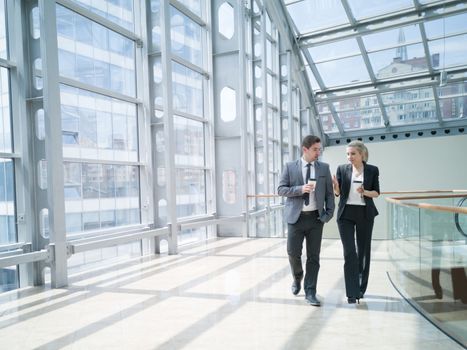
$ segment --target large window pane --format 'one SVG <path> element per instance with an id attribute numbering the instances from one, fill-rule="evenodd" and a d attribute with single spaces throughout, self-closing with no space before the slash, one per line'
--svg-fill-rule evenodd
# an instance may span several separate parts
<path id="1" fill-rule="evenodd" d="M 439 19 L 425 22 L 424 24 L 428 40 L 440 38 L 449 35 L 463 32 L 467 32 L 467 13 L 463 13 L 458 15 L 446 17 Z"/>
<path id="2" fill-rule="evenodd" d="M 445 86 L 437 88 L 440 99 L 440 103 L 441 115 L 443 119 L 467 118 L 467 83 L 465 82 L 455 84 L 449 84 Z"/>
<path id="3" fill-rule="evenodd" d="M 370 61 L 374 72 L 377 78 L 388 78 L 403 75 L 407 75 L 427 70 L 428 66 L 423 46 L 422 44 L 415 44 L 413 45 L 406 45 L 391 49 L 381 51 L 369 54 Z"/>
<path id="4" fill-rule="evenodd" d="M 151 35 L 151 39 L 152 51 L 160 51 L 161 40 L 160 39 L 161 30 L 160 23 L 160 0 L 150 0 L 150 7 L 151 15 L 150 19 L 151 31 L 150 30 Z"/>
<path id="5" fill-rule="evenodd" d="M 137 142 L 138 138 L 137 125 L 137 110 L 134 104 L 65 85 L 61 85 L 62 136 L 64 147 L 64 156 L 103 160 L 136 161 L 138 157 L 138 151 Z"/>
<path id="6" fill-rule="evenodd" d="M 188 61 L 198 66 L 202 66 L 201 35 L 201 27 L 179 11 L 172 7 L 171 8 L 171 43 L 172 53 L 183 58 Z"/>
<path id="7" fill-rule="evenodd" d="M 177 188 L 176 192 L 177 212 L 177 217 L 185 217 L 206 214 L 205 177 L 205 170 L 189 169 L 176 169 L 176 180 Z"/>
<path id="8" fill-rule="evenodd" d="M 203 117 L 203 77 L 198 73 L 180 64 L 174 62 L 172 63 L 173 73 L 173 106 L 175 110 L 191 114 L 196 116 Z"/>
<path id="9" fill-rule="evenodd" d="M 368 81 L 370 80 L 366 67 L 361 56 L 358 56 L 320 63 L 316 65 L 326 86 L 336 86 Z M 352 70 L 348 68 L 352 66 Z"/>
<path id="10" fill-rule="evenodd" d="M 318 63 L 322 61 L 327 60 L 339 58 L 352 55 L 359 54 L 360 50 L 358 44 L 356 40 L 352 38 L 352 39 L 343 40 L 339 42 L 316 46 L 309 48 L 308 50 L 310 53 L 314 63 Z"/>
<path id="11" fill-rule="evenodd" d="M 174 116 L 175 142 L 175 162 L 177 165 L 198 166 L 202 167 L 205 165 L 204 154 L 204 130 L 203 123 L 185 118 Z"/>
<path id="12" fill-rule="evenodd" d="M 411 0 L 393 0 L 389 1 L 373 0 L 348 0 L 353 14 L 357 20 L 368 18 L 410 8 L 414 6 L 413 1 Z"/>
<path id="13" fill-rule="evenodd" d="M 464 66 L 467 62 L 467 34 L 431 41 L 429 43 L 429 49 L 431 54 L 433 67 L 438 69 L 442 69 L 446 67 L 460 66 Z"/>
<path id="14" fill-rule="evenodd" d="M 0 152 L 12 152 L 12 139 L 11 126 L 10 105 L 9 74 L 7 69 L 2 67 L 0 70 Z"/>
<path id="15" fill-rule="evenodd" d="M 362 37 L 366 48 L 368 52 L 398 46 L 405 44 L 409 44 L 420 43 L 422 40 L 420 30 L 418 24 L 388 30 L 371 34 L 368 34 Z"/>
<path id="16" fill-rule="evenodd" d="M 57 27 L 60 75 L 72 78 L 84 83 L 93 85 L 131 96 L 135 96 L 136 92 L 135 71 L 135 43 L 131 40 L 124 37 L 84 17 L 61 6 L 57 6 Z"/>
<path id="17" fill-rule="evenodd" d="M 0 57 L 6 59 L 8 58 L 7 46 L 6 27 L 5 6 L 4 1 L 0 1 Z"/>
<path id="18" fill-rule="evenodd" d="M 0 244 L 12 243 L 17 241 L 16 235 L 15 218 L 14 187 L 14 180 L 13 161 L 10 159 L 0 159 Z"/>
<path id="19" fill-rule="evenodd" d="M 140 191 L 139 176 L 139 168 L 135 166 L 85 163 L 65 162 L 65 209 L 67 234 L 71 233 L 140 223 L 140 204 L 139 195 Z"/>
<path id="20" fill-rule="evenodd" d="M 80 5 L 105 18 L 112 22 L 116 23 L 125 28 L 132 31 L 134 30 L 134 25 L 133 0 L 101 0 L 97 1 L 81 0 L 71 0 L 76 2 Z"/>
<path id="21" fill-rule="evenodd" d="M 318 0 L 307 0 L 303 1 L 299 1 L 287 6 L 287 9 L 294 21 L 300 33 L 304 33 L 320 29 L 327 28 L 344 24 L 348 24 L 348 18 L 340 1 Z"/>
<path id="22" fill-rule="evenodd" d="M 193 12 L 199 16 L 201 16 L 202 13 L 201 8 L 202 2 L 203 0 L 179 0 L 179 2 L 183 4 Z"/>

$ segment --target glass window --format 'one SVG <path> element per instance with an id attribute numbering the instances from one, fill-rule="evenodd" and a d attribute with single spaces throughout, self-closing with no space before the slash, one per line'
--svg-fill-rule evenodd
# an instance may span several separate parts
<path id="1" fill-rule="evenodd" d="M 0 244 L 4 244 L 13 243 L 17 241 L 16 235 L 15 218 L 14 188 L 14 178 L 13 161 L 9 159 L 0 158 Z"/>
<path id="2" fill-rule="evenodd" d="M 424 23 L 426 33 L 428 40 L 432 39 L 441 38 L 446 35 L 450 35 L 467 31 L 467 13 L 463 13 L 458 15 L 446 17 L 432 21 L 428 21 Z"/>
<path id="3" fill-rule="evenodd" d="M 136 92 L 135 69 L 135 43 L 131 40 L 124 37 L 84 17 L 61 6 L 57 5 L 57 27 L 59 58 L 59 66 L 60 74 L 66 77 L 74 79 L 84 83 L 93 85 L 131 96 L 135 96 Z"/>
<path id="4" fill-rule="evenodd" d="M 360 50 L 358 44 L 356 40 L 352 38 L 352 39 L 343 40 L 338 42 L 322 45 L 307 48 L 312 58 L 314 63 L 319 63 L 319 62 L 353 55 L 360 54 Z"/>
<path id="5" fill-rule="evenodd" d="M 161 40 L 160 35 L 161 35 L 160 14 L 160 0 L 151 0 L 150 4 L 151 18 L 150 16 L 151 30 L 151 43 L 153 51 L 160 51 Z"/>
<path id="6" fill-rule="evenodd" d="M 336 86 L 368 81 L 370 80 L 366 67 L 360 55 L 353 57 L 347 58 L 321 63 L 316 65 L 326 86 Z M 348 68 L 352 66 L 352 70 Z"/>
<path id="7" fill-rule="evenodd" d="M 190 69 L 175 62 L 172 63 L 173 73 L 173 106 L 175 110 L 191 114 L 196 116 L 203 117 L 203 79 L 202 75 Z"/>
<path id="8" fill-rule="evenodd" d="M 65 85 L 60 85 L 61 94 L 62 130 L 65 157 L 79 157 L 104 160 L 117 160 L 136 161 L 138 157 L 137 109 L 135 104 L 123 101 Z"/>
<path id="9" fill-rule="evenodd" d="M 390 93 L 386 93 L 381 95 L 383 103 L 385 106 L 387 116 L 391 125 L 400 125 L 416 123 L 430 122 L 437 119 L 436 115 L 437 115 L 436 105 L 433 96 L 433 88 L 420 88 L 418 89 L 399 90 Z"/>
<path id="10" fill-rule="evenodd" d="M 413 74 L 414 73 L 428 70 L 428 67 L 425 54 L 424 49 L 422 44 L 416 44 L 412 45 L 408 45 L 399 47 L 398 48 L 385 50 L 369 54 L 369 58 L 373 68 L 376 77 L 381 79 L 384 78 L 388 78 L 396 76 Z"/>
<path id="11" fill-rule="evenodd" d="M 8 58 L 7 35 L 6 27 L 5 6 L 4 1 L 0 1 L 0 57 L 6 59 Z"/>
<path id="12" fill-rule="evenodd" d="M 219 33 L 227 39 L 231 39 L 235 32 L 235 25 L 234 21 L 235 19 L 234 14 L 234 10 L 231 4 L 224 2 L 219 6 L 218 13 Z"/>
<path id="13" fill-rule="evenodd" d="M 134 21 L 133 4 L 133 0 L 101 0 L 97 1 L 81 0 L 71 0 L 76 2 L 80 5 L 105 18 L 131 31 L 135 30 L 134 29 Z"/>
<path id="14" fill-rule="evenodd" d="M 176 181 L 177 187 L 176 191 L 177 213 L 177 218 L 206 214 L 205 178 L 205 171 L 196 169 L 176 169 Z"/>
<path id="15" fill-rule="evenodd" d="M 287 5 L 287 9 L 294 21 L 300 33 L 304 33 L 332 27 L 344 24 L 348 24 L 348 19 L 344 9 L 340 1 L 318 0 L 306 0 L 293 3 L 294 4 Z"/>
<path id="16" fill-rule="evenodd" d="M 139 177 L 139 170 L 137 166 L 101 164 L 64 162 L 65 190 L 65 205 L 67 233 L 77 232 L 140 223 L 140 213 L 139 194 L 140 190 Z"/>
<path id="17" fill-rule="evenodd" d="M 465 65 L 467 61 L 467 34 L 455 36 L 444 39 L 435 40 L 429 42 L 429 48 L 431 55 L 432 63 L 433 67 L 438 69 L 442 69 L 446 67 L 461 66 Z"/>
<path id="18" fill-rule="evenodd" d="M 420 43 L 422 40 L 420 30 L 418 25 L 412 25 L 393 29 L 366 35 L 362 37 L 367 51 L 372 52 L 378 50 L 400 46 L 403 44 L 407 44 Z"/>
<path id="19" fill-rule="evenodd" d="M 393 0 L 389 1 L 373 0 L 348 0 L 352 13 L 357 20 L 378 16 L 393 12 L 410 8 L 413 8 L 414 5 L 412 0 Z"/>
<path id="20" fill-rule="evenodd" d="M 466 81 L 461 83 L 453 84 L 449 84 L 445 86 L 436 88 L 440 98 L 439 102 L 440 102 L 441 115 L 443 119 L 452 119 L 467 118 L 467 85 Z"/>
<path id="21" fill-rule="evenodd" d="M 200 67 L 203 65 L 203 58 L 201 48 L 201 27 L 179 11 L 172 7 L 171 8 L 171 45 L 172 53 Z"/>
<path id="22" fill-rule="evenodd" d="M 12 152 L 12 139 L 10 107 L 10 101 L 9 78 L 9 71 L 5 68 L 1 67 L 0 70 L 0 130 L 0 152 L 6 152 L 4 153 Z"/>
<path id="23" fill-rule="evenodd" d="M 204 0 L 180 0 L 178 1 L 187 7 L 187 8 L 197 15 L 201 17 L 202 13 L 201 9 L 202 1 Z"/>
<path id="24" fill-rule="evenodd" d="M 174 130 L 176 143 L 175 144 L 175 164 L 179 165 L 196 166 L 205 167 L 204 150 L 204 127 L 202 122 L 194 121 L 183 117 L 175 116 L 174 119 Z"/>
<path id="25" fill-rule="evenodd" d="M 236 91 L 229 87 L 223 87 L 220 93 L 220 115 L 221 119 L 225 122 L 229 122 L 235 120 L 237 115 L 236 114 Z"/>
<path id="26" fill-rule="evenodd" d="M 338 112 L 337 114 L 343 126 L 344 130 L 366 129 L 371 128 L 375 128 L 383 126 L 383 120 L 380 108 L 378 107 L 368 109 L 361 109 L 352 111 L 348 111 Z"/>

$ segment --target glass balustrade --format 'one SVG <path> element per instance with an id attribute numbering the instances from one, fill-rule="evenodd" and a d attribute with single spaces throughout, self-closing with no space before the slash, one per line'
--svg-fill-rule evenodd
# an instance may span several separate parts
<path id="1" fill-rule="evenodd" d="M 446 333 L 463 345 L 467 347 L 467 276 L 466 272 L 467 262 L 467 214 L 444 211 L 434 210 L 425 206 L 418 207 L 406 206 L 401 203 L 389 203 L 388 228 L 392 238 L 389 251 L 392 262 L 389 274 L 395 286 L 417 309 Z M 407 203 L 426 203 L 438 206 L 467 207 L 467 200 L 463 197 L 409 200 L 403 200 Z"/>

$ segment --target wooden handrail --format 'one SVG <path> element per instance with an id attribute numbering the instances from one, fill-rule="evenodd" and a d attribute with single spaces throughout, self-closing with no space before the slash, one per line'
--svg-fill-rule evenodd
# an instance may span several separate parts
<path id="1" fill-rule="evenodd" d="M 405 192 L 408 193 L 459 193 L 463 192 L 463 194 L 440 195 L 430 196 L 413 196 L 391 197 L 385 198 L 386 201 L 394 204 L 428 210 L 446 212 L 462 214 L 467 214 L 467 208 L 463 207 L 446 206 L 442 205 L 437 205 L 426 203 L 419 203 L 405 202 L 411 200 L 431 199 L 454 198 L 458 198 L 467 197 L 467 190 L 460 190 L 440 191 L 436 190 L 434 191 L 423 191 Z"/>
<path id="2" fill-rule="evenodd" d="M 467 190 L 411 190 L 407 191 L 388 191 L 379 193 L 382 195 L 395 194 L 415 194 L 436 193 L 456 193 L 465 192 L 467 195 Z M 277 197 L 281 197 L 280 195 L 276 194 L 250 194 L 246 196 L 248 197 L 246 198 L 264 198 Z M 442 197 L 425 197 L 426 198 L 444 198 Z M 414 197 L 413 198 L 413 199 L 422 198 L 424 197 Z M 463 195 L 458 195 L 461 196 Z"/>
<path id="3" fill-rule="evenodd" d="M 277 197 L 281 197 L 280 195 L 274 194 L 261 194 L 257 195 L 247 195 L 247 198 L 262 198 Z"/>
<path id="4" fill-rule="evenodd" d="M 399 205 L 431 210 L 436 211 L 449 212 L 454 213 L 467 214 L 467 208 L 461 207 L 446 206 L 429 204 L 430 203 L 418 203 L 404 202 L 408 200 L 432 199 L 455 198 L 467 197 L 467 190 L 416 190 L 414 191 L 395 191 L 381 192 L 381 195 L 396 194 L 426 194 L 433 193 L 437 194 L 442 193 L 452 193 L 452 194 L 428 196 L 408 196 L 388 197 L 384 199 L 387 201 Z M 263 194 L 253 195 L 249 194 L 246 198 L 270 198 L 281 197 L 276 194 Z"/>

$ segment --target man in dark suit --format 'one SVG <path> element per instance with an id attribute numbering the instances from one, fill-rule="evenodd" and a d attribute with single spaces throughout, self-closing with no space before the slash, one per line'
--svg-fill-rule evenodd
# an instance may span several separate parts
<path id="1" fill-rule="evenodd" d="M 284 213 L 288 226 L 287 251 L 293 277 L 292 292 L 295 296 L 300 292 L 302 279 L 304 275 L 301 258 L 304 238 L 306 242 L 306 250 L 307 254 L 305 278 L 304 282 L 305 298 L 308 303 L 315 306 L 320 306 L 320 302 L 316 296 L 317 277 L 320 265 L 319 259 L 322 237 L 323 225 L 332 218 L 335 206 L 332 180 L 328 164 L 318 161 L 321 150 L 321 141 L 317 136 L 309 135 L 302 140 L 302 157 L 298 160 L 286 164 L 281 177 L 278 188 L 278 195 L 286 197 Z"/>

